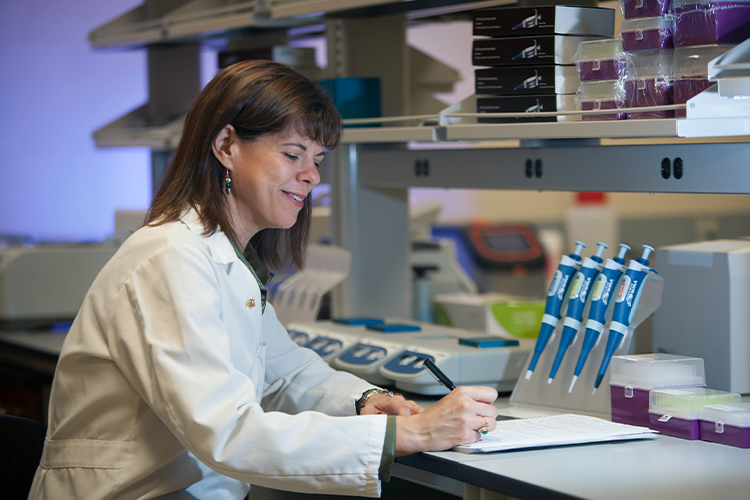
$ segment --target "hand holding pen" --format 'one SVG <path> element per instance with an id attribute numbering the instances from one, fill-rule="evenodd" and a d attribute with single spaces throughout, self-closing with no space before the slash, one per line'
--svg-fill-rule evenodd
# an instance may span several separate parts
<path id="1" fill-rule="evenodd" d="M 426 370 L 442 385 L 446 387 L 450 392 L 456 389 L 455 385 L 437 366 L 431 359 L 428 358 L 424 360 L 423 365 Z"/>

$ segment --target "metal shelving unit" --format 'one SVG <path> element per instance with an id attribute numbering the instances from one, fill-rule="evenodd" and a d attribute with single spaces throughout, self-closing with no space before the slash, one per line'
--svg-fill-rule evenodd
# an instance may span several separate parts
<path id="1" fill-rule="evenodd" d="M 285 28 L 320 22 L 320 17 L 289 18 L 277 19 L 272 18 L 269 10 L 262 7 L 263 3 L 255 1 L 240 2 L 228 0 L 193 0 L 159 15 L 153 15 L 145 3 L 137 7 L 89 33 L 89 40 L 93 48 L 98 49 L 116 48 L 123 49 L 137 48 L 157 43 L 176 42 L 212 36 L 243 28 Z"/>
<path id="2" fill-rule="evenodd" d="M 394 317 L 410 317 L 410 269 L 408 258 L 408 187 L 750 194 L 750 143 L 746 136 L 729 143 L 697 144 L 679 137 L 750 134 L 750 116 L 700 123 L 691 120 L 577 121 L 509 124 L 453 123 L 446 110 L 430 122 L 438 125 L 383 126 L 346 129 L 342 145 L 330 154 L 333 213 L 331 224 L 334 242 L 352 253 L 351 276 L 333 297 L 333 308 L 338 315 L 370 314 Z M 507 0 L 465 3 L 460 0 L 306 0 L 302 1 L 264 0 L 249 2 L 226 0 L 145 0 L 145 4 L 90 33 L 93 48 L 148 47 L 151 102 L 94 133 L 98 146 L 147 146 L 153 149 L 152 162 L 161 169 L 179 139 L 187 95 L 174 99 L 169 82 L 175 81 L 176 70 L 184 73 L 179 82 L 196 79 L 197 44 L 200 39 L 241 27 L 271 28 L 320 21 L 324 11 L 337 13 L 326 20 L 331 76 L 383 76 L 390 99 L 388 114 L 408 113 L 408 96 L 403 81 L 409 81 L 405 43 L 406 20 L 444 12 L 511 3 Z M 184 43 L 183 60 L 168 69 L 175 56 L 167 50 L 164 41 Z M 387 60 L 374 62 L 372 44 L 379 35 L 383 45 L 378 50 L 389 54 Z M 373 9 L 380 17 L 366 17 Z M 617 143 L 629 138 L 633 144 Z"/>
<path id="3" fill-rule="evenodd" d="M 144 105 L 96 131 L 92 135 L 97 147 L 148 147 L 155 151 L 174 151 L 179 141 L 184 123 L 184 116 L 178 119 L 162 125 L 153 125 L 148 123 L 147 112 L 147 105 Z"/>

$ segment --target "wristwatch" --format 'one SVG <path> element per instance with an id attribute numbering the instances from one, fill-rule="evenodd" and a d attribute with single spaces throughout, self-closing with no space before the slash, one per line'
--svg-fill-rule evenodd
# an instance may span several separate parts
<path id="1" fill-rule="evenodd" d="M 355 405 L 356 413 L 359 415 L 362 409 L 366 404 L 370 397 L 376 394 L 382 394 L 386 395 L 390 397 L 401 396 L 401 394 L 393 392 L 389 390 L 378 388 L 373 388 L 364 392 L 359 399 L 355 401 Z"/>

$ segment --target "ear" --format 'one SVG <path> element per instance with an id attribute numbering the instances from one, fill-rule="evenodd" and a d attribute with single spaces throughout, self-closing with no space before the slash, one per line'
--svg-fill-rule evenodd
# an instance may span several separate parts
<path id="1" fill-rule="evenodd" d="M 232 125 L 228 124 L 220 130 L 211 143 L 212 150 L 214 155 L 225 168 L 232 170 L 233 168 L 232 162 L 234 149 L 232 146 L 236 144 L 237 140 L 237 135 Z"/>

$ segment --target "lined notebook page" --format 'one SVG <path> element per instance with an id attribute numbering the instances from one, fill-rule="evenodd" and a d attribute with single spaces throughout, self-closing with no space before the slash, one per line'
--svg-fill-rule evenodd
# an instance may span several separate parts
<path id="1" fill-rule="evenodd" d="M 656 438 L 656 432 L 651 429 L 612 422 L 595 417 L 571 414 L 565 414 L 533 418 L 499 421 L 496 429 L 483 436 L 478 442 L 454 447 L 455 451 L 471 453 L 513 450 L 529 448 L 633 439 Z"/>

